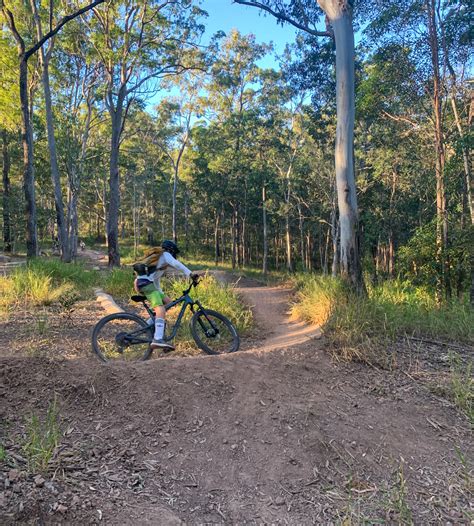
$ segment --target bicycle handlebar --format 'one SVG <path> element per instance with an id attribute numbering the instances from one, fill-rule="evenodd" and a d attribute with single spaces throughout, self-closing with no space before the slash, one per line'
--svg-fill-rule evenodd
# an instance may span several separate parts
<path id="1" fill-rule="evenodd" d="M 193 287 L 196 287 L 200 281 L 201 277 L 202 276 L 196 276 L 191 279 L 191 282 L 189 286 L 186 290 L 183 291 L 183 295 L 187 295 Z"/>

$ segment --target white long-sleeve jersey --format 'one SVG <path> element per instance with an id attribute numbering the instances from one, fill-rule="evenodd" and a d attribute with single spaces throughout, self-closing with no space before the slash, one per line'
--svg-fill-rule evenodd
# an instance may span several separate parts
<path id="1" fill-rule="evenodd" d="M 170 271 L 170 267 L 181 272 L 188 278 L 192 273 L 192 271 L 179 261 L 172 256 L 169 252 L 164 252 L 160 257 L 156 266 L 157 270 L 149 275 L 139 275 L 136 279 L 143 280 L 147 280 L 154 283 L 155 287 L 161 292 L 160 280 L 163 275 Z"/>

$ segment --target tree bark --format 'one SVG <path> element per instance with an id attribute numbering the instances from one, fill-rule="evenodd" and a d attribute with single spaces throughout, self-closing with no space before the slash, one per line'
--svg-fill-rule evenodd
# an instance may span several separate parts
<path id="1" fill-rule="evenodd" d="M 302 266 L 305 271 L 306 269 L 305 253 L 304 244 L 304 223 L 301 205 L 302 204 L 298 201 L 297 207 L 298 209 L 298 219 L 300 239 L 300 257 Z"/>
<path id="2" fill-rule="evenodd" d="M 42 65 L 42 79 L 44 94 L 48 146 L 50 157 L 50 162 L 51 176 L 54 192 L 54 198 L 59 242 L 61 255 L 61 259 L 66 262 L 71 262 L 71 255 L 69 247 L 68 233 L 66 227 L 63 198 L 60 179 L 60 175 L 54 131 L 51 95 L 49 79 L 49 60 L 42 47 L 40 50 L 40 57 Z"/>
<path id="3" fill-rule="evenodd" d="M 2 130 L 2 169 L 3 191 L 3 196 L 2 200 L 3 204 L 3 231 L 4 251 L 10 253 L 13 251 L 13 244 L 11 223 L 10 182 L 9 176 L 10 170 L 10 159 L 8 147 L 8 135 L 6 130 Z"/>
<path id="4" fill-rule="evenodd" d="M 214 236 L 214 253 L 215 257 L 214 258 L 215 264 L 217 267 L 219 260 L 220 253 L 219 238 L 219 230 L 220 218 L 220 214 L 216 211 L 215 215 Z"/>
<path id="5" fill-rule="evenodd" d="M 33 135 L 30 114 L 28 87 L 28 64 L 23 51 L 19 56 L 19 68 L 20 72 L 19 85 L 22 120 L 22 125 L 21 129 L 23 152 L 23 189 L 25 197 L 26 218 L 27 226 L 26 237 L 27 257 L 32 258 L 37 256 L 39 252 L 37 230 L 37 216 L 35 196 L 35 183 L 33 159 Z"/>
<path id="6" fill-rule="evenodd" d="M 337 116 L 335 159 L 337 195 L 338 199 L 340 234 L 340 273 L 350 284 L 353 289 L 360 293 L 365 292 L 360 257 L 360 236 L 353 153 L 355 108 L 354 68 L 355 58 L 351 2 L 335 0 L 317 0 L 320 6 L 326 14 L 333 28 L 336 48 L 336 94 Z"/>
<path id="7" fill-rule="evenodd" d="M 266 189 L 265 184 L 263 184 L 262 191 L 262 211 L 263 233 L 263 253 L 262 270 L 265 277 L 268 272 L 268 237 L 267 222 L 267 218 Z"/>
<path id="8" fill-rule="evenodd" d="M 112 130 L 110 160 L 109 175 L 109 205 L 107 223 L 108 266 L 111 267 L 120 266 L 120 257 L 118 240 L 119 236 L 119 221 L 120 199 L 119 176 L 119 161 L 120 139 L 122 129 L 123 99 L 123 94 L 121 93 L 118 98 L 117 103 L 115 108 L 109 108 L 112 122 Z"/>

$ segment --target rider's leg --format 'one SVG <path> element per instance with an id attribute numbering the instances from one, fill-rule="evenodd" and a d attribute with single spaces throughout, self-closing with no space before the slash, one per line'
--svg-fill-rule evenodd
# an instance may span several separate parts
<path id="1" fill-rule="evenodd" d="M 154 340 L 159 341 L 163 340 L 164 333 L 165 329 L 166 317 L 166 311 L 164 305 L 154 307 L 155 317 L 155 327 Z"/>
<path id="2" fill-rule="evenodd" d="M 171 351 L 174 347 L 170 344 L 164 341 L 166 311 L 163 302 L 164 294 L 153 285 L 155 284 L 150 284 L 140 289 L 140 291 L 144 293 L 149 301 L 151 306 L 154 310 L 155 314 L 155 328 L 153 340 L 151 344 L 151 348 L 163 348 Z"/>

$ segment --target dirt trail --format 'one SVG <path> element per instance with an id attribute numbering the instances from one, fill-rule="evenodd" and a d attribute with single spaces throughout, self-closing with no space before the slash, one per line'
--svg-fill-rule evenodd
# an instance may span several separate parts
<path id="1" fill-rule="evenodd" d="M 212 273 L 220 282 L 232 284 L 247 304 L 251 306 L 258 331 L 258 341 L 256 345 L 259 351 L 269 351 L 297 346 L 314 339 L 321 339 L 321 332 L 318 327 L 309 325 L 292 317 L 290 311 L 293 292 L 291 288 L 280 286 L 266 286 L 254 279 L 243 277 L 237 278 L 231 274 L 224 271 L 213 271 Z M 251 342 L 243 345 L 246 350 L 251 349 L 253 345 Z"/>
<path id="2" fill-rule="evenodd" d="M 243 344 L 247 351 L 224 356 L 170 357 L 132 365 L 103 365 L 90 357 L 89 334 L 94 322 L 77 312 L 77 358 L 51 361 L 40 357 L 0 357 L 0 419 L 5 423 L 2 440 L 7 458 L 0 466 L 0 524 L 99 524 L 116 525 L 249 524 L 302 525 L 311 524 L 468 524 L 472 515 L 472 481 L 469 464 L 474 447 L 467 419 L 449 402 L 430 392 L 413 377 L 424 370 L 420 356 L 409 355 L 410 367 L 405 369 L 403 348 L 394 357 L 400 367 L 391 372 L 368 368 L 362 364 L 335 364 L 324 350 L 324 339 L 317 339 L 318 331 L 293 323 L 287 314 L 290 290 L 276 287 L 264 287 L 250 279 L 238 281 L 239 293 L 254 306 L 255 319 L 266 339 Z M 52 461 L 52 470 L 38 478 L 28 472 L 23 448 L 27 417 L 32 414 L 44 416 L 52 399 L 57 398 L 62 436 Z M 57 337 L 48 344 L 55 348 L 63 344 Z"/>

